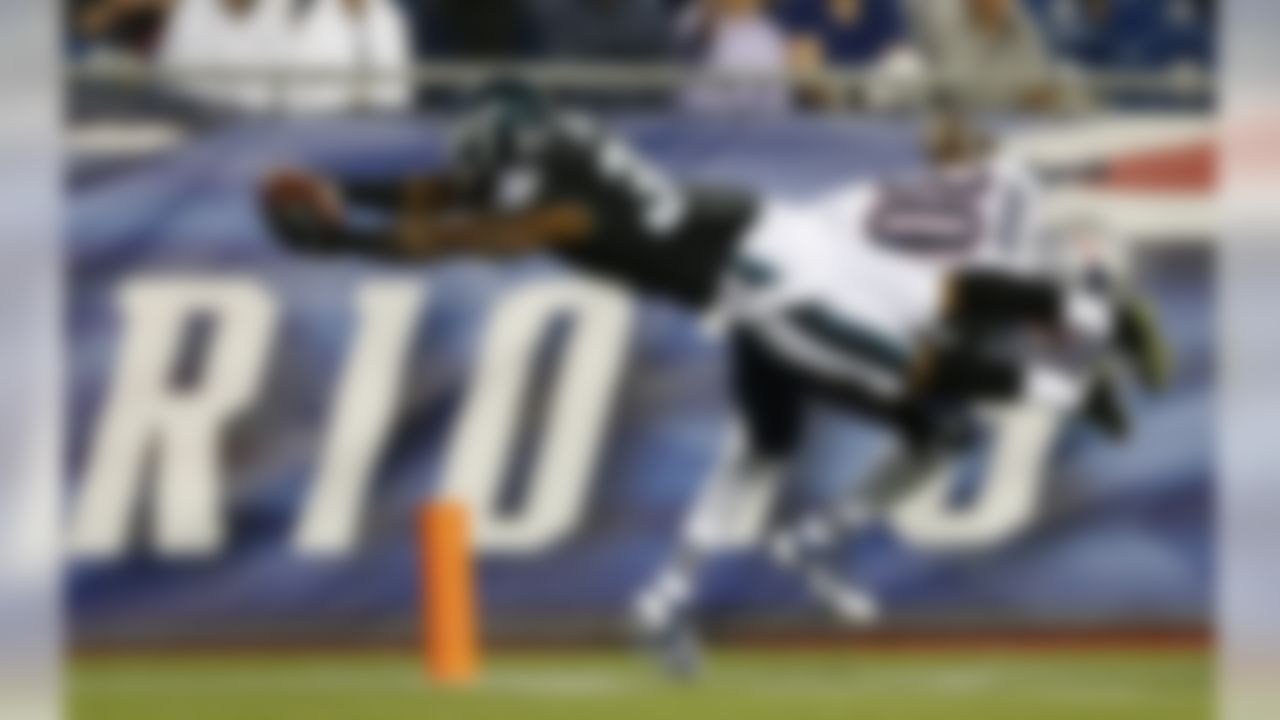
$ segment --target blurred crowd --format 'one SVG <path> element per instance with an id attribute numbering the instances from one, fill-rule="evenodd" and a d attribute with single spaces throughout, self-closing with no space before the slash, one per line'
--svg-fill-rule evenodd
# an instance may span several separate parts
<path id="1" fill-rule="evenodd" d="M 186 81 L 182 90 L 198 97 L 242 107 L 281 106 L 301 112 L 321 112 L 352 107 L 401 108 L 414 102 L 409 70 L 447 60 L 544 60 L 574 63 L 644 63 L 679 64 L 782 81 L 739 88 L 695 82 L 685 89 L 687 103 L 713 107 L 789 107 L 795 103 L 858 103 L 886 107 L 918 101 L 927 77 L 950 77 L 986 100 L 1034 109 L 1079 102 L 1079 77 L 1091 71 L 1202 72 L 1213 63 L 1215 0 L 72 0 L 68 6 L 68 52 L 84 61 L 120 55 L 148 59 L 167 69 L 235 70 L 266 67 L 300 71 L 309 78 L 289 84 L 285 98 L 264 74 L 262 82 Z M 833 70 L 855 70 L 866 76 L 858 98 L 837 97 L 821 80 Z"/>

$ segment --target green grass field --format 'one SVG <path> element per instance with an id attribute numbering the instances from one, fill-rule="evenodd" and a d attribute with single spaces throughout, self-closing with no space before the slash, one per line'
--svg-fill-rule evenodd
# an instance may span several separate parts
<path id="1" fill-rule="evenodd" d="M 939 652 L 804 653 L 730 652 L 712 657 L 704 678 L 684 687 L 663 682 L 642 660 L 621 654 L 565 654 L 505 656 L 491 659 L 482 682 L 467 691 L 434 689 L 424 682 L 412 658 L 391 656 L 94 659 L 77 662 L 69 685 L 72 720 L 576 720 L 759 719 L 812 720 L 1205 720 L 1210 717 L 1211 673 L 1208 657 L 1199 652 Z"/>

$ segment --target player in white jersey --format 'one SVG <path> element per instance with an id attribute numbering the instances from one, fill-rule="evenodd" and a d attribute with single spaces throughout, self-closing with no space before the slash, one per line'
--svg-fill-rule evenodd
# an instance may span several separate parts
<path id="1" fill-rule="evenodd" d="M 1002 237 L 991 231 L 1009 203 L 989 203 L 959 176 L 910 194 L 887 185 L 841 193 L 810 206 L 780 203 L 730 188 L 681 186 L 642 160 L 601 125 L 557 108 L 518 85 L 498 83 L 462 126 L 449 164 L 400 178 L 336 178 L 284 168 L 263 179 L 262 213 L 283 246 L 307 254 L 370 257 L 386 262 L 426 264 L 462 254 L 497 259 L 534 252 L 552 253 L 574 267 L 698 311 L 720 304 L 730 320 L 730 374 L 743 434 L 691 521 L 680 550 L 640 603 L 642 625 L 657 638 L 679 635 L 700 559 L 717 547 L 724 523 L 756 483 L 779 481 L 796 452 L 806 409 L 815 401 L 830 401 L 879 421 L 900 434 L 913 459 L 935 456 L 964 434 L 964 414 L 940 411 L 985 398 L 1029 397 L 1074 410 L 1113 430 L 1119 416 L 1109 386 L 1056 370 L 975 352 L 970 330 L 985 325 L 1000 329 L 1034 323 L 1107 336 L 1117 315 L 1110 299 L 1084 296 L 1053 282 L 1008 271 L 977 272 L 982 263 L 962 259 Z M 353 222 L 350 206 L 366 207 L 389 219 L 384 225 Z M 678 643 L 661 643 L 678 671 L 690 656 Z"/>
<path id="2" fill-rule="evenodd" d="M 1079 179 L 1081 171 L 1069 171 L 1049 179 L 1028 163 L 1012 156 L 985 152 L 977 159 L 970 150 L 930 170 L 887 181 L 858 183 L 835 191 L 810 206 L 837 235 L 861 228 L 856 246 L 884 251 L 905 263 L 863 262 L 864 274 L 897 287 L 901 305 L 918 307 L 928 317 L 928 309 L 937 305 L 935 274 L 984 269 L 1031 278 L 1051 277 L 1084 288 L 1085 295 L 1115 291 L 1113 270 L 1098 253 L 1096 228 L 1046 219 L 1041 209 L 1052 184 Z M 842 504 L 821 508 L 786 527 L 773 530 L 768 545 L 774 560 L 800 571 L 816 595 L 840 616 L 857 620 L 868 615 L 875 602 L 868 595 L 827 569 L 821 561 L 824 551 L 838 539 L 873 519 L 879 510 L 948 458 L 946 453 L 905 454 L 890 459 Z M 1169 372 L 1164 354 L 1150 354 L 1143 378 L 1153 389 L 1162 386 Z M 1153 322 L 1140 298 L 1132 294 L 1129 308 L 1145 323 Z M 964 345 L 982 342 L 972 336 L 950 341 Z M 946 160 L 946 152 L 936 151 L 933 156 Z M 1128 431 L 1122 426 L 1113 429 L 1118 435 Z M 949 132 L 964 132 L 953 124 Z"/>
<path id="3" fill-rule="evenodd" d="M 774 533 L 768 543 L 775 559 L 800 571 L 820 599 L 845 619 L 868 622 L 877 616 L 874 599 L 808 558 L 841 534 L 879 513 L 962 447 L 975 400 L 1037 403 L 1068 413 L 1084 412 L 1113 436 L 1124 436 L 1128 425 L 1110 376 L 1092 358 L 1084 368 L 991 350 L 989 339 L 1023 329 L 1047 329 L 1104 352 L 1118 346 L 1129 351 L 1148 386 L 1159 387 L 1167 373 L 1163 354 L 1151 340 L 1154 331 L 1140 304 L 1125 301 L 1117 313 L 1115 293 L 1060 274 L 1052 234 L 1035 218 L 1041 186 L 1031 169 L 1006 157 L 976 158 L 977 140 L 950 127 L 932 141 L 939 168 L 907 178 L 854 184 L 807 204 L 769 203 L 737 253 L 726 300 L 732 320 L 735 387 L 746 438 L 733 443 L 690 518 L 680 549 L 640 596 L 636 612 L 641 626 L 662 641 L 663 661 L 678 674 L 693 671 L 697 645 L 689 618 L 699 567 L 763 483 L 778 482 L 794 457 L 807 407 L 814 399 L 857 407 L 900 431 L 903 452 L 875 473 L 851 500 Z"/>
<path id="4" fill-rule="evenodd" d="M 739 281 L 731 284 L 730 301 L 736 321 L 774 339 L 778 349 L 803 364 L 841 374 L 855 374 L 890 393 L 901 377 L 880 377 L 874 368 L 846 367 L 787 326 L 786 315 L 828 316 L 834 321 L 854 325 L 870 339 L 909 357 L 941 331 L 956 330 L 948 312 L 965 313 L 973 308 L 954 307 L 970 298 L 958 297 L 977 277 L 982 285 L 1007 285 L 1024 276 L 1028 286 L 1049 281 L 1060 291 L 1056 236 L 1038 217 L 1043 184 L 1029 165 L 1009 157 L 990 154 L 978 158 L 967 148 L 926 171 L 886 180 L 856 182 L 808 203 L 772 204 L 738 252 Z M 1103 298 L 1070 295 L 1069 288 L 1059 299 L 1079 305 L 1063 311 L 1105 315 Z M 937 149 L 934 157 L 946 158 L 946 151 Z"/>

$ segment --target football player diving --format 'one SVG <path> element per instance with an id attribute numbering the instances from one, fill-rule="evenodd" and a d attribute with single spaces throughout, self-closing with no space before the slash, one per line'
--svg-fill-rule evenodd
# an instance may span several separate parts
<path id="1" fill-rule="evenodd" d="M 561 108 L 521 83 L 496 82 L 461 122 L 447 166 L 419 175 L 381 180 L 335 178 L 287 167 L 268 174 L 261 186 L 262 213 L 279 241 L 300 254 L 362 256 L 393 263 L 426 264 L 459 256 L 505 258 L 546 251 L 578 269 L 699 313 L 716 311 L 727 319 L 728 370 L 737 418 L 736 432 L 671 556 L 637 600 L 636 622 L 673 675 L 691 675 L 698 663 L 692 609 L 699 570 L 720 545 L 726 524 L 757 483 L 781 481 L 797 453 L 805 415 L 814 403 L 837 406 L 882 424 L 896 435 L 902 452 L 842 509 L 804 523 L 826 527 L 824 541 L 893 503 L 940 462 L 967 448 L 973 436 L 973 409 L 978 402 L 1030 403 L 1077 415 L 1116 439 L 1128 432 L 1128 419 L 1117 389 L 1116 359 L 1124 361 L 1151 389 L 1161 386 L 1169 370 L 1158 330 L 1135 292 L 1114 282 L 1092 282 L 1018 261 L 1035 232 L 1033 184 L 1013 163 L 978 161 L 980 141 L 946 123 L 931 139 L 930 151 L 946 167 L 907 183 L 862 183 L 811 203 L 782 203 L 734 187 L 679 184 L 638 156 L 629 146 L 585 115 Z M 873 619 L 874 601 L 806 559 L 805 534 L 783 528 L 769 543 L 778 559 L 800 569 L 820 598 L 854 618 Z M 1090 349 L 1087 361 L 1072 364 L 1036 354 L 1007 352 L 1001 337 L 1022 332 L 1047 334 Z M 393 219 L 374 230 L 348 220 L 351 207 L 379 208 Z"/>

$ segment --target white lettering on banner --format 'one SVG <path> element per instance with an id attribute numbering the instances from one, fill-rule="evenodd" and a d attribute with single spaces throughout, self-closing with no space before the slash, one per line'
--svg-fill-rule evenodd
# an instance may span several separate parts
<path id="1" fill-rule="evenodd" d="M 223 548 L 226 528 L 220 448 L 228 426 L 257 396 L 279 321 L 273 297 L 249 278 L 163 277 L 132 281 L 118 295 L 123 327 L 118 358 L 104 407 L 96 425 L 81 489 L 72 510 L 70 546 L 81 558 L 120 558 L 130 544 L 134 517 L 145 507 L 155 549 L 172 557 L 207 556 Z M 582 521 L 625 362 L 634 314 L 632 300 L 607 286 L 576 280 L 557 280 L 513 291 L 497 306 L 486 328 L 467 398 L 448 445 L 442 485 L 445 493 L 471 505 L 478 549 L 493 554 L 523 555 L 539 552 L 569 537 Z M 373 475 L 393 423 L 416 324 L 426 306 L 426 289 L 420 281 L 378 280 L 358 289 L 356 331 L 329 416 L 315 483 L 303 505 L 293 535 L 293 545 L 302 555 L 344 557 L 357 549 Z M 908 544 L 931 551 L 981 550 L 1007 542 L 1036 522 L 1047 464 L 1062 421 L 1057 415 L 1029 407 L 997 412 L 995 448 L 975 500 L 958 507 L 950 501 L 954 466 L 946 467 L 891 513 L 892 528 Z M 209 319 L 211 331 L 198 376 L 186 388 L 170 383 L 184 351 L 184 338 L 198 317 Z M 519 507 L 503 508 L 502 498 L 524 434 L 537 449 Z M 537 361 L 550 332 L 562 318 L 571 329 L 546 378 L 538 378 Z M 531 422 L 525 409 L 537 381 L 553 388 L 540 417 Z M 155 493 L 155 503 L 143 504 L 145 492 Z M 772 504 L 770 493 L 759 498 L 761 506 Z"/>
<path id="2" fill-rule="evenodd" d="M 1062 417 L 1056 412 L 1039 408 L 1021 407 L 997 412 L 994 418 L 996 432 L 991 461 L 984 474 L 979 495 L 973 503 L 957 509 L 948 499 L 954 485 L 947 476 L 956 472 L 954 465 L 946 465 L 938 470 L 939 476 L 930 480 L 900 505 L 892 515 L 892 526 L 904 541 L 921 549 L 937 551 L 968 551 L 988 549 L 1010 541 L 1033 524 L 1039 513 L 1039 500 L 1048 475 L 1046 469 L 1062 424 Z"/>
<path id="3" fill-rule="evenodd" d="M 478 550 L 510 554 L 528 554 L 543 550 L 566 538 L 581 520 L 625 362 L 634 314 L 632 302 L 622 293 L 605 285 L 576 280 L 539 284 L 513 292 L 501 303 L 488 327 L 463 414 L 451 440 L 443 481 L 445 495 L 466 501 L 471 509 Z M 538 348 L 558 318 L 572 319 L 572 333 L 550 381 L 554 389 L 545 418 L 537 424 L 539 449 L 529 480 L 531 486 L 521 507 L 503 514 L 498 502 L 520 432 L 521 409 L 532 385 Z"/>
<path id="4" fill-rule="evenodd" d="M 308 497 L 292 540 L 300 554 L 319 557 L 342 557 L 356 550 L 370 482 L 395 416 L 416 323 L 425 305 L 425 288 L 420 280 L 371 281 L 360 288 L 358 299 L 358 331 L 344 371 L 321 450 L 317 480 Z"/>
<path id="5" fill-rule="evenodd" d="M 154 489 L 156 500 L 151 506 L 151 525 L 158 550 L 172 556 L 208 556 L 224 546 L 225 522 L 222 494 L 221 442 L 225 428 L 257 394 L 278 320 L 277 308 L 270 295 L 251 278 L 182 278 L 143 279 L 126 284 L 118 297 L 124 325 L 118 359 L 105 410 L 101 414 L 71 526 L 71 548 L 82 557 L 109 558 L 121 556 L 128 545 L 131 520 L 139 506 L 149 460 L 154 457 Z M 198 316 L 209 316 L 213 330 L 197 386 L 173 387 L 170 382 L 181 353 L 185 331 Z"/>

